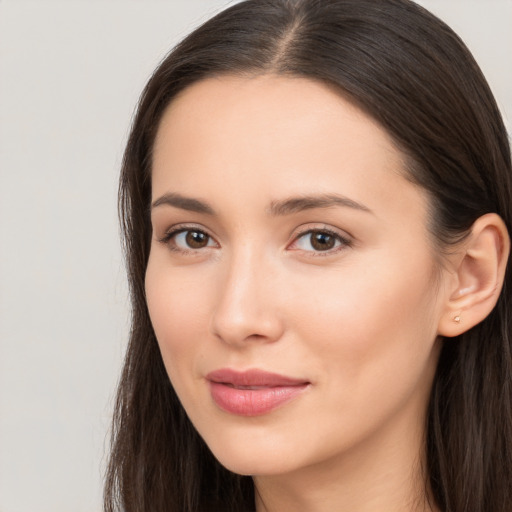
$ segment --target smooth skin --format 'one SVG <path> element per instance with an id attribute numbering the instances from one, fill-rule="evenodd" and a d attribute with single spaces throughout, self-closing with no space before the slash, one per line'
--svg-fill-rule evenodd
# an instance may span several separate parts
<path id="1" fill-rule="evenodd" d="M 229 76 L 204 80 L 183 91 L 168 107 L 158 131 L 153 154 L 152 187 L 152 244 L 146 279 L 146 291 L 150 315 L 169 377 L 193 424 L 220 462 L 232 471 L 254 476 L 258 512 L 330 512 L 337 510 L 368 512 L 429 510 L 422 471 L 425 412 L 439 354 L 443 335 L 454 336 L 482 320 L 494 306 L 500 289 L 508 250 L 508 237 L 500 218 L 492 214 L 480 219 L 473 234 L 442 263 L 428 228 L 428 196 L 406 178 L 405 160 L 381 126 L 327 86 L 308 79 L 266 75 L 249 78 Z M 264 370 L 310 382 L 306 390 L 293 400 L 266 414 L 246 418 L 220 409 L 212 399 L 206 374 L 220 368 Z"/>

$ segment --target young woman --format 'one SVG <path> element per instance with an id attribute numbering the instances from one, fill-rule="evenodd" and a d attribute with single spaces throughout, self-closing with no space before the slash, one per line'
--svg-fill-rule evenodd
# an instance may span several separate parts
<path id="1" fill-rule="evenodd" d="M 133 328 L 118 396 L 105 501 L 106 511 L 352 511 L 510 512 L 512 500 L 512 439 L 511 276 L 507 270 L 512 216 L 512 173 L 508 140 L 497 106 L 476 63 L 458 37 L 439 20 L 409 0 L 247 0 L 224 11 L 191 34 L 160 64 L 144 91 L 127 146 L 121 178 L 120 201 L 133 303 Z"/>

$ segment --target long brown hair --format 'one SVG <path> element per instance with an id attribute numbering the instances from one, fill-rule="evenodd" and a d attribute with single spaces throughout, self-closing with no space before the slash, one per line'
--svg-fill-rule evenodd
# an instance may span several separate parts
<path id="1" fill-rule="evenodd" d="M 164 59 L 142 93 L 123 161 L 119 201 L 132 301 L 132 330 L 117 397 L 112 437 L 113 445 L 105 486 L 105 511 L 138 512 L 254 511 L 253 480 L 229 472 L 216 461 L 189 421 L 169 381 L 150 322 L 144 294 L 144 277 L 150 249 L 151 228 L 149 216 L 152 152 L 155 135 L 164 110 L 178 93 L 196 81 L 219 74 L 255 75 L 265 73 L 306 77 L 329 84 L 383 125 L 408 159 L 408 177 L 428 191 L 432 204 L 431 232 L 440 252 L 465 235 L 479 216 L 492 211 L 498 213 L 512 231 L 512 175 L 509 142 L 498 108 L 483 75 L 464 44 L 444 23 L 410 0 L 249 0 L 233 5 L 193 32 Z M 512 508 L 512 436 L 511 273 L 509 268 L 497 306 L 485 321 L 460 336 L 444 343 L 429 403 L 426 431 L 426 482 L 439 508 L 446 512 L 510 512 Z"/>

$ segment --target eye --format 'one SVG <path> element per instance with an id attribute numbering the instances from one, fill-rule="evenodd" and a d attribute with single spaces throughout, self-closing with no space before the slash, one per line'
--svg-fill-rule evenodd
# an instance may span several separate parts
<path id="1" fill-rule="evenodd" d="M 167 233 L 160 241 L 168 245 L 172 250 L 185 252 L 193 250 L 198 250 L 209 247 L 217 247 L 217 245 L 213 238 L 205 232 L 199 229 L 187 228 L 178 228 Z"/>
<path id="2" fill-rule="evenodd" d="M 205 233 L 201 231 L 195 230 L 187 230 L 177 234 L 174 238 L 176 246 L 184 248 L 200 249 L 209 245 L 211 241 L 210 237 Z"/>
<path id="3" fill-rule="evenodd" d="M 290 248 L 310 252 L 331 252 L 346 246 L 351 245 L 349 241 L 340 235 L 329 230 L 321 229 L 317 230 L 310 230 L 297 237 Z"/>

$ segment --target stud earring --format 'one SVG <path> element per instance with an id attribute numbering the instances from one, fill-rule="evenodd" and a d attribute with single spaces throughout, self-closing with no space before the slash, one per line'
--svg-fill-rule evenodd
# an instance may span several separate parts
<path id="1" fill-rule="evenodd" d="M 453 318 L 454 322 L 459 323 L 461 322 L 461 318 L 460 315 L 457 315 Z"/>

